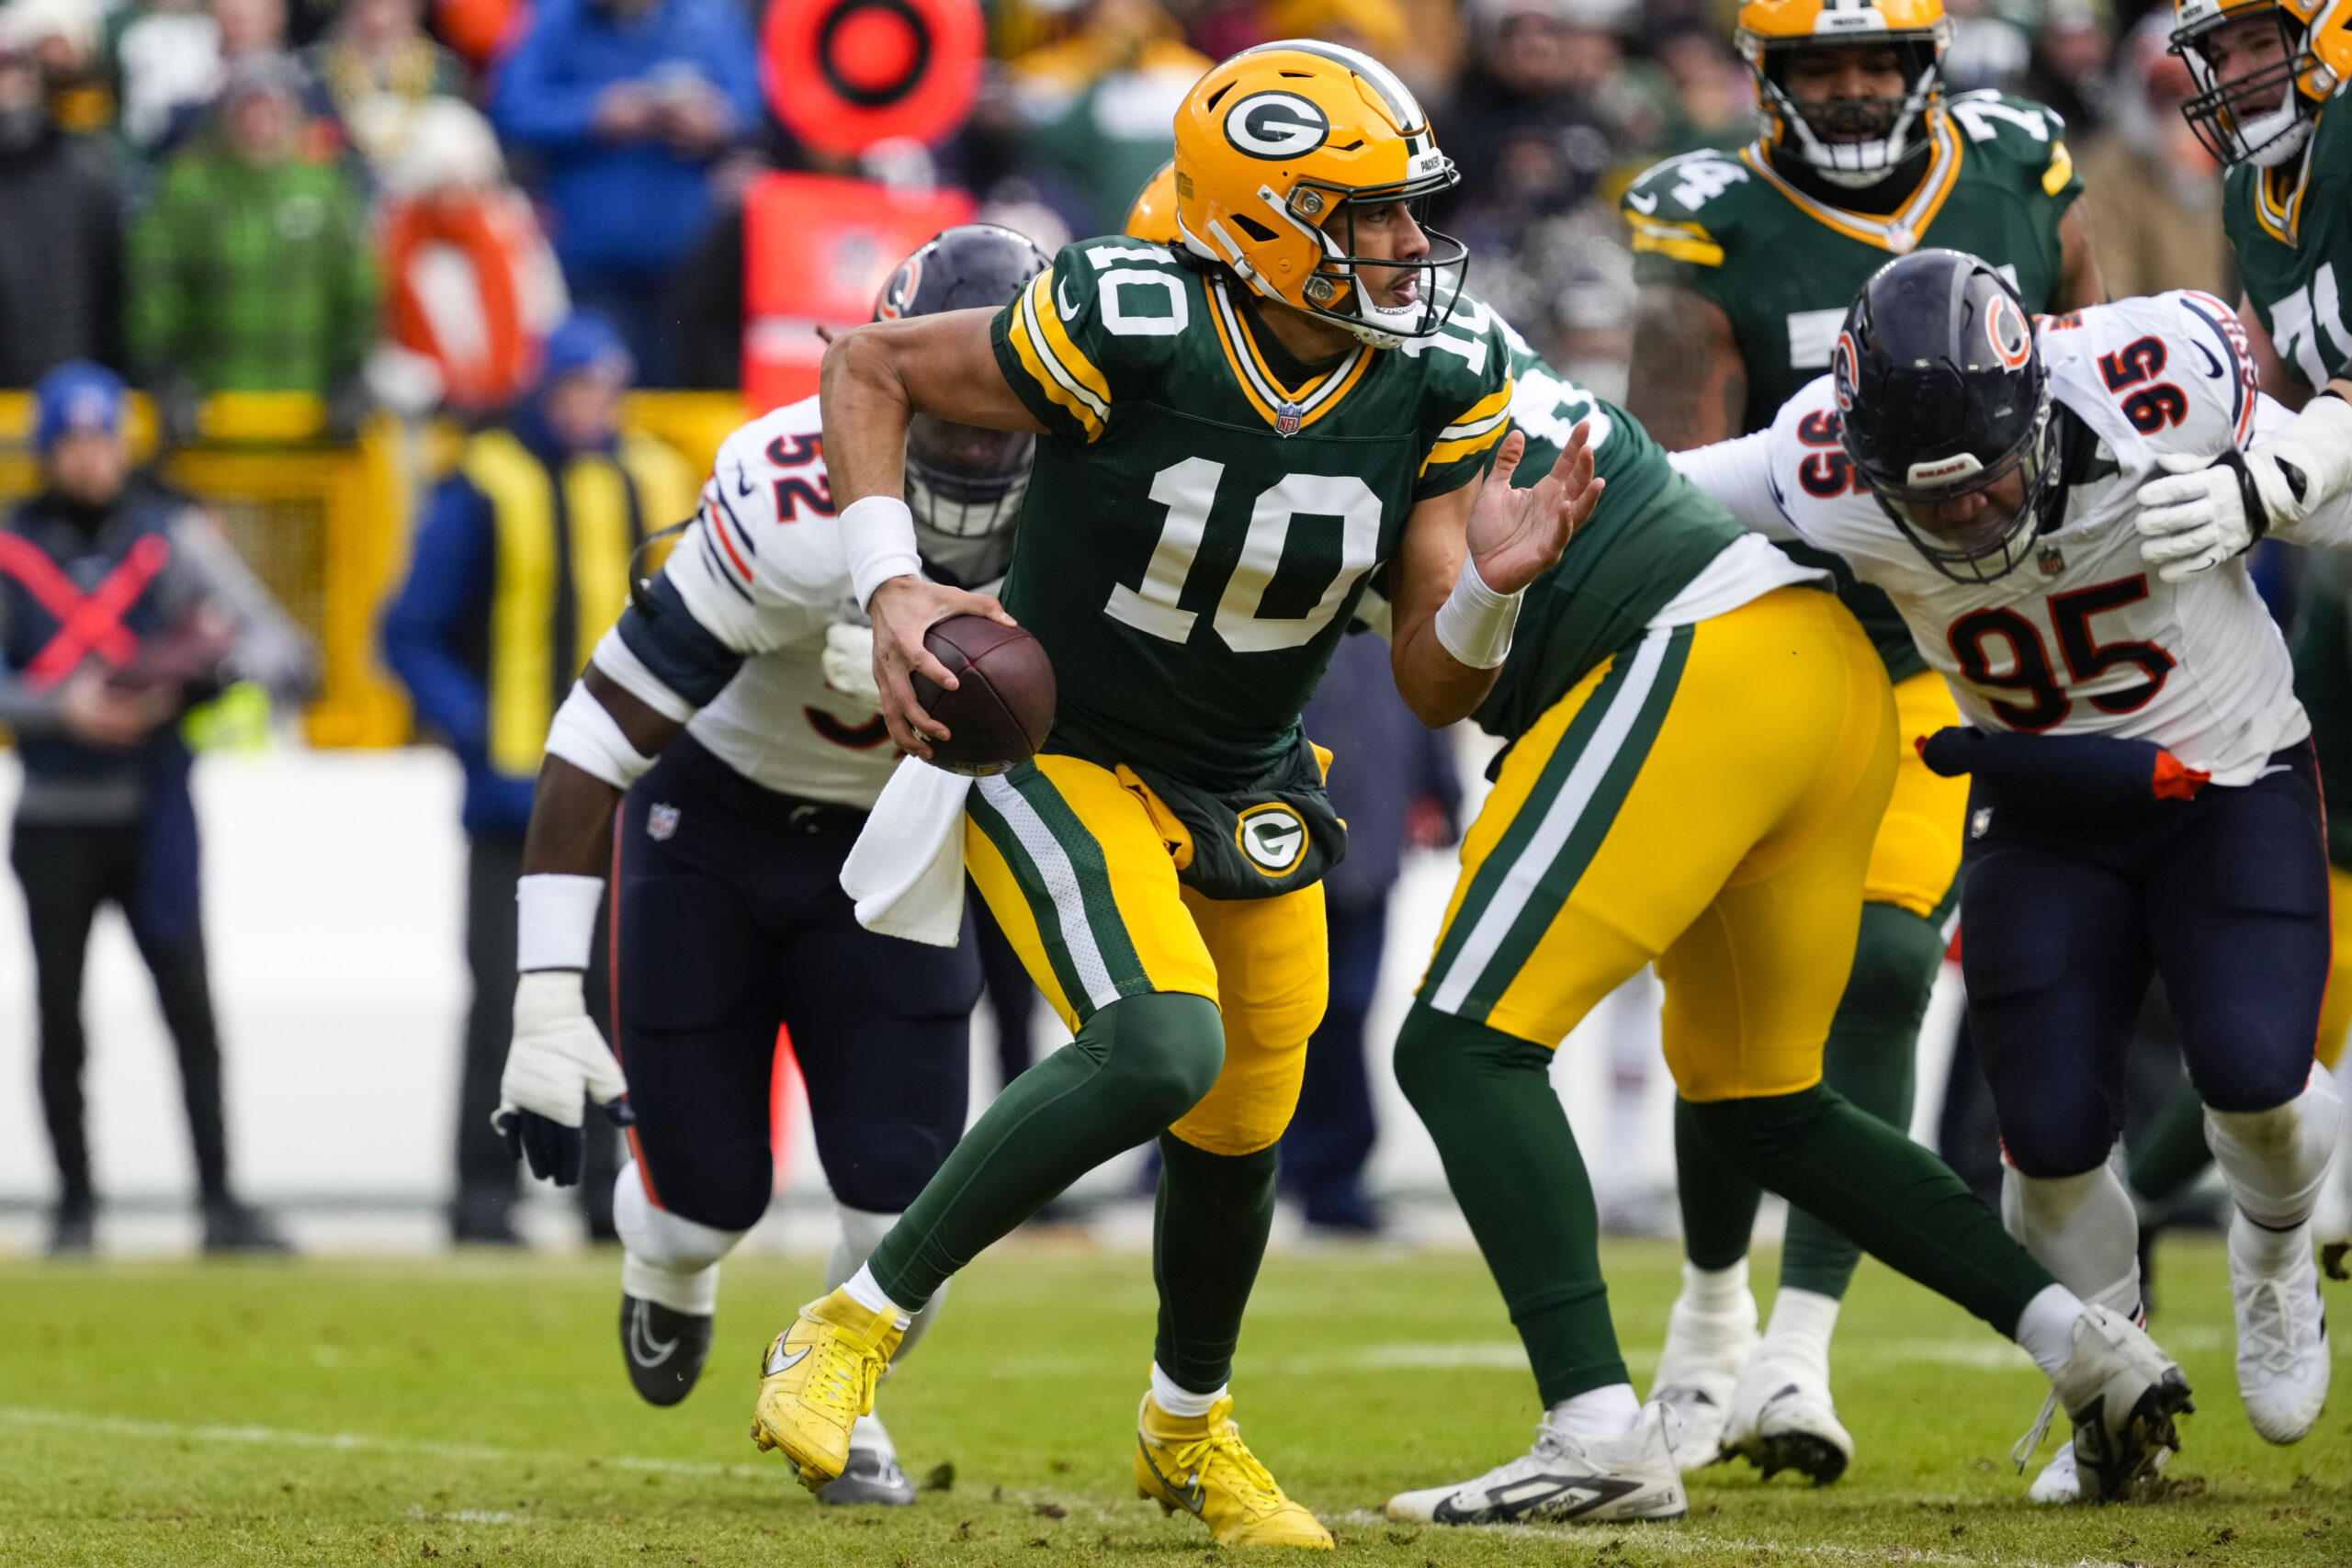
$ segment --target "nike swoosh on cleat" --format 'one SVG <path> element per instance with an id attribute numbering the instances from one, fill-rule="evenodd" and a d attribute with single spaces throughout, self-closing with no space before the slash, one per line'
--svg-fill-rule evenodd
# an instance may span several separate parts
<path id="1" fill-rule="evenodd" d="M 627 1348 L 632 1361 L 639 1366 L 650 1369 L 660 1366 L 678 1348 L 681 1339 L 674 1338 L 666 1342 L 657 1341 L 650 1331 L 650 1306 L 640 1300 L 631 1315 Z"/>
<path id="2" fill-rule="evenodd" d="M 788 1356 L 779 1354 L 771 1357 L 763 1371 L 763 1376 L 775 1376 L 789 1370 L 797 1365 L 809 1354 L 811 1347 L 805 1346 Z"/>
<path id="3" fill-rule="evenodd" d="M 1149 1450 L 1139 1441 L 1138 1451 L 1145 1464 L 1155 1479 L 1191 1513 L 1197 1517 L 1202 1513 L 1205 1495 L 1196 1473 L 1181 1486 L 1170 1481 L 1153 1461 Z"/>

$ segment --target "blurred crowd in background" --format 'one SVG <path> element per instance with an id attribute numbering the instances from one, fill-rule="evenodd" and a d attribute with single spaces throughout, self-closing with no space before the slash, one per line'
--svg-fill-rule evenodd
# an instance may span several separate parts
<path id="1" fill-rule="evenodd" d="M 1753 90 L 1729 44 L 1733 0 L 997 0 L 987 13 L 990 55 L 972 113 L 938 145 L 888 140 L 855 157 L 826 156 L 796 141 L 775 111 L 797 89 L 764 51 L 753 0 L 8 0 L 0 15 L 0 386 L 23 387 L 57 362 L 89 357 L 153 394 L 167 434 L 192 430 L 198 399 L 219 390 L 306 391 L 325 400 L 332 431 L 350 432 L 371 406 L 491 414 L 531 383 L 538 344 L 571 307 L 594 308 L 619 327 L 645 387 L 732 388 L 742 358 L 742 191 L 763 168 L 806 169 L 968 191 L 982 214 L 1044 245 L 1116 230 L 1136 188 L 1170 151 L 1171 113 L 1212 60 L 1272 37 L 1318 37 L 1381 57 L 1422 95 L 1462 179 L 1435 219 L 1472 244 L 1475 285 L 1558 365 L 1606 394 L 1622 389 L 1633 283 L 1615 195 L 1657 158 L 1752 134 Z M 2164 46 L 2170 7 L 2081 0 L 1956 0 L 1947 92 L 1998 86 L 2058 108 L 2088 185 L 2103 273 L 2117 295 L 2190 285 L 2234 298 L 2216 213 L 2219 175 L 2176 114 L 2189 80 Z"/>
<path id="2" fill-rule="evenodd" d="M 1471 284 L 1562 370 L 1608 398 L 1623 398 L 1635 288 L 1617 198 L 1640 170 L 1678 152 L 1740 144 L 1758 130 L 1749 72 L 1731 50 L 1732 0 L 991 0 L 978 94 L 944 135 L 849 139 L 860 152 L 825 151 L 817 66 L 789 57 L 774 0 L 6 0 L 0 6 L 0 492 L 54 502 L 68 435 L 108 458 L 108 484 L 60 512 L 57 561 L 97 582 L 140 524 L 197 547 L 204 512 L 321 656 L 271 688 L 322 747 L 447 740 L 465 762 L 470 1010 L 452 1230 L 462 1240 L 513 1241 L 514 1159 L 489 1133 L 514 976 L 511 896 L 547 710 L 613 613 L 639 542 L 683 515 L 718 437 L 776 396 L 744 371 L 764 333 L 795 333 L 807 390 L 826 312 L 762 306 L 749 209 L 778 171 L 860 178 L 913 203 L 943 194 L 1045 248 L 1119 230 L 1136 191 L 1170 153 L 1173 112 L 1213 61 L 1272 38 L 1319 38 L 1382 59 L 1420 95 L 1462 178 L 1430 216 L 1472 247 Z M 1956 25 L 1943 90 L 2017 92 L 2063 114 L 2110 295 L 2188 287 L 2237 298 L 2220 221 L 2220 173 L 2179 117 L 2191 81 L 2166 46 L 2171 7 L 2141 0 L 1946 0 Z M 1333 998 L 1284 1156 L 1285 1183 L 1316 1225 L 1374 1229 L 1362 1179 L 1374 1138 L 1364 1040 L 1400 849 L 1453 842 L 1462 802 L 1445 746 L 1409 720 L 1369 642 L 1341 656 L 1309 723 L 1341 756 L 1333 795 L 1362 829 L 1332 891 Z M 20 744 L 51 719 L 81 800 L 89 749 L 135 744 L 175 782 L 74 841 L 77 900 L 40 929 L 42 1096 L 62 1171 L 55 1247 L 87 1250 L 95 1205 L 81 1128 L 81 953 L 97 901 L 141 907 L 153 864 L 180 866 L 178 905 L 195 908 L 195 826 L 179 720 L 203 683 L 168 681 L 170 698 L 96 680 L 40 691 L 13 654 L 0 689 L 28 691 L 6 716 Z M 274 1249 L 275 1229 L 230 1197 L 201 946 L 142 939 L 160 984 L 181 974 L 187 1004 L 175 1012 L 211 1247 Z M 549 486 L 610 498 L 598 548 L 561 547 L 579 594 L 505 615 L 504 529 L 545 526 Z M 1614 1118 L 1627 1127 L 1655 1061 L 1655 990 L 1634 998 L 1611 1059 Z M 503 750 L 492 694 L 508 661 L 544 679 Z M 1007 1079 L 1028 1061 L 1023 981 L 1000 995 Z M 251 409 L 292 393 L 306 412 L 291 423 L 252 423 Z M 185 852 L 158 861 L 141 823 L 168 818 Z M 589 1228 L 607 1231 L 610 1181 L 590 1180 Z M 832 218 L 786 209 L 787 244 Z M 831 308 L 863 314 L 869 279 Z M 126 481 L 123 462 L 154 457 L 153 477 Z M 907 0 L 933 17 L 970 0 Z M 246 423 L 215 416 L 243 396 Z"/>

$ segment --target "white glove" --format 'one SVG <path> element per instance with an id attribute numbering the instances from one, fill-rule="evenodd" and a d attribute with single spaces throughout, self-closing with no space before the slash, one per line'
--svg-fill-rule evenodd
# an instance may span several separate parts
<path id="1" fill-rule="evenodd" d="M 2143 540 L 2140 552 L 2162 581 L 2178 583 L 2248 548 L 2257 533 L 2246 512 L 2245 486 L 2238 465 L 2188 454 L 2166 454 L 2158 460 L 2170 477 L 2152 480 L 2140 487 L 2135 498 L 2141 509 L 2133 524 Z"/>
<path id="2" fill-rule="evenodd" d="M 2250 481 L 2261 498 L 2268 528 L 2289 526 L 2306 519 L 2313 510 L 2352 486 L 2352 404 L 2337 395 L 2313 396 L 2290 422 L 2246 453 L 2245 461 Z"/>
<path id="3" fill-rule="evenodd" d="M 878 714 L 883 710 L 880 694 L 873 674 L 873 633 L 870 626 L 837 622 L 827 627 L 826 643 L 820 660 L 826 685 L 832 691 Z"/>
<path id="4" fill-rule="evenodd" d="M 513 1034 L 501 1084 L 502 1103 L 492 1121 L 518 1157 L 526 1158 L 533 1174 L 567 1186 L 580 1181 L 584 1154 L 583 1105 L 593 1100 L 617 1126 L 634 1121 L 627 1102 L 628 1084 L 617 1062 L 585 1010 L 582 973 L 573 970 L 538 970 L 520 975 L 515 994 Z"/>

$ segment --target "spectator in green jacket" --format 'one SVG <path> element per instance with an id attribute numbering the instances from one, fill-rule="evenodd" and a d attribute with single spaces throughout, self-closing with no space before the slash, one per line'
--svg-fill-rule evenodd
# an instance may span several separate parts
<path id="1" fill-rule="evenodd" d="M 377 290 L 364 197 L 339 162 L 303 157 L 300 70 L 285 55 L 269 55 L 240 62 L 229 73 L 213 131 L 167 160 L 157 195 L 133 228 L 128 253 L 127 347 L 134 367 L 171 412 L 191 409 L 194 396 L 226 390 L 309 391 L 323 398 L 342 425 L 356 423 L 360 368 L 377 333 Z"/>

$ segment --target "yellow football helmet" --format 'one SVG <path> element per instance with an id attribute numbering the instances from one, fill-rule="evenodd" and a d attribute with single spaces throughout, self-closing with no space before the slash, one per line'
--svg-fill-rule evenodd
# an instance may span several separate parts
<path id="1" fill-rule="evenodd" d="M 1138 192 L 1132 204 L 1122 230 L 1128 236 L 1164 245 L 1173 245 L 1179 243 L 1176 211 L 1175 167 L 1172 160 L 1161 165 Z"/>
<path id="2" fill-rule="evenodd" d="M 1769 140 L 1793 148 L 1824 180 L 1850 188 L 1864 188 L 1883 179 L 1915 148 L 1914 130 L 1939 96 L 1939 67 L 1952 33 L 1941 0 L 1746 0 L 1738 8 L 1735 45 L 1756 76 L 1760 102 L 1772 121 Z M 1788 89 L 1789 61 L 1801 49 L 1885 44 L 1897 50 L 1906 89 L 1899 98 L 1840 100 L 1802 108 Z"/>
<path id="3" fill-rule="evenodd" d="M 2297 153 L 2308 139 L 2315 113 L 2340 83 L 2352 78 L 2352 0 L 2177 0 L 2170 50 L 2183 59 L 2200 91 L 2181 110 L 2199 139 L 2221 163 L 2251 162 L 2262 167 L 2277 166 Z M 2278 62 L 2222 80 L 2217 78 L 2205 45 L 2221 28 L 2267 15 L 2279 31 Z"/>
<path id="4" fill-rule="evenodd" d="M 1354 255 L 1353 210 L 1360 206 L 1418 201 L 1457 182 L 1455 167 L 1436 147 L 1424 113 L 1409 90 L 1384 65 L 1359 51 L 1318 41 L 1293 39 L 1264 44 L 1234 55 L 1200 78 L 1175 116 L 1173 172 L 1177 239 L 1191 254 L 1228 268 L 1259 295 L 1337 323 L 1375 347 L 1432 335 L 1443 325 L 1466 265 L 1467 248 L 1453 238 L 1430 231 L 1427 254 L 1404 262 Z M 1382 306 L 1357 284 L 1353 268 L 1360 265 L 1419 272 L 1405 305 Z"/>

